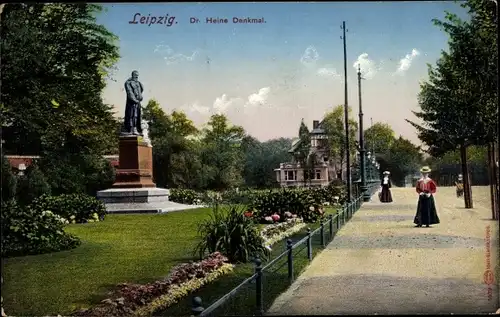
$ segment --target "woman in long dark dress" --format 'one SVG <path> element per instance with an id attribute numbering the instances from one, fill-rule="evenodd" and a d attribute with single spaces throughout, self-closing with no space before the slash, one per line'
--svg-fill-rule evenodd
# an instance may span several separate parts
<path id="1" fill-rule="evenodd" d="M 392 195 L 390 189 L 392 186 L 390 178 L 390 172 L 386 171 L 383 174 L 384 176 L 381 182 L 381 186 L 380 201 L 383 203 L 390 203 L 394 200 L 392 200 Z"/>
<path id="2" fill-rule="evenodd" d="M 416 227 L 421 227 L 424 225 L 428 227 L 433 224 L 439 224 L 440 222 L 435 205 L 434 196 L 437 190 L 437 186 L 435 182 L 428 176 L 431 170 L 428 166 L 424 166 L 421 170 L 422 176 L 417 182 L 416 187 L 416 191 L 419 195 L 416 215 L 414 219 L 414 223 L 416 224 Z"/>

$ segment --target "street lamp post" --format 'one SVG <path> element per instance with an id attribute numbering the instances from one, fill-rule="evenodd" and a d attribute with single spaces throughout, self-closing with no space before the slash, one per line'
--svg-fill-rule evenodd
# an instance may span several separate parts
<path id="1" fill-rule="evenodd" d="M 369 150 L 366 154 L 366 160 L 365 158 L 367 172 L 367 182 L 371 182 L 372 180 L 372 173 L 371 164 L 369 164 L 371 156 L 371 152 Z"/>
<path id="2" fill-rule="evenodd" d="M 363 201 L 366 202 L 370 201 L 370 194 L 367 189 L 366 176 L 366 151 L 364 143 L 363 117 L 362 105 L 361 88 L 361 82 L 362 78 L 361 76 L 360 65 L 358 63 L 358 87 L 359 109 L 359 147 L 360 161 L 359 161 L 361 184 L 360 188 L 362 192 L 363 196 Z"/>
<path id="3" fill-rule="evenodd" d="M 347 74 L 347 62 L 346 39 L 346 24 L 344 20 L 341 29 L 343 30 L 343 34 L 342 39 L 343 39 L 344 59 L 344 93 L 345 101 L 344 105 L 345 127 L 345 136 L 346 158 L 346 165 L 347 169 L 346 173 L 347 193 L 347 199 L 349 203 L 352 199 L 351 191 L 352 187 L 351 172 L 350 144 L 349 137 L 349 132 L 348 111 L 349 107 L 348 106 L 348 97 Z"/>

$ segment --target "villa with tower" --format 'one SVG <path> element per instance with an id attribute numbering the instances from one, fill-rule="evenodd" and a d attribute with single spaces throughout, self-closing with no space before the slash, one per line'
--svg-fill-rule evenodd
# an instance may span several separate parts
<path id="1" fill-rule="evenodd" d="M 281 187 L 320 187 L 327 186 L 333 179 L 342 178 L 342 170 L 336 162 L 336 160 L 330 157 L 330 152 L 328 146 L 328 136 L 320 121 L 313 120 L 313 129 L 309 132 L 310 140 L 310 148 L 307 161 L 311 162 L 306 166 L 299 158 L 299 150 L 302 140 L 299 138 L 293 141 L 292 146 L 289 151 L 293 157 L 291 162 L 286 162 L 280 163 L 280 166 L 274 170 L 276 175 L 276 180 Z M 309 177 L 305 177 L 308 173 Z"/>

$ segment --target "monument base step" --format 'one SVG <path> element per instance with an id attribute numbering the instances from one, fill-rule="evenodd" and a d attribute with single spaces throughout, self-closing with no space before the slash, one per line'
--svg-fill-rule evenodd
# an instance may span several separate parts
<path id="1" fill-rule="evenodd" d="M 169 189 L 156 188 L 112 188 L 100 191 L 97 194 L 98 199 L 105 203 L 106 209 L 108 213 L 162 213 L 176 211 L 206 207 L 201 205 L 189 205 L 181 204 L 169 201 Z"/>
<path id="2" fill-rule="evenodd" d="M 165 202 L 143 203 L 116 203 L 106 204 L 106 209 L 109 214 L 127 214 L 150 213 L 165 213 L 207 207 L 202 205 L 188 205 L 176 203 L 168 201 L 169 202 Z"/>
<path id="3" fill-rule="evenodd" d="M 100 191 L 97 194 L 97 198 L 102 201 L 106 204 L 125 203 L 141 203 L 164 202 L 169 202 L 169 190 L 161 188 L 135 188 L 112 188 Z"/>

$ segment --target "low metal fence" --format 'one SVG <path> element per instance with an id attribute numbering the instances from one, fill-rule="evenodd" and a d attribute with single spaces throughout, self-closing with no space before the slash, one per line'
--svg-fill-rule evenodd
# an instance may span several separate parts
<path id="1" fill-rule="evenodd" d="M 239 310 L 243 316 L 251 314 L 262 315 L 270 308 L 275 298 L 289 287 L 307 265 L 319 251 L 325 248 L 328 243 L 332 241 L 338 231 L 360 208 L 363 202 L 363 196 L 359 195 L 350 203 L 343 206 L 335 215 L 330 214 L 326 220 L 321 220 L 318 228 L 314 230 L 308 227 L 306 236 L 297 241 L 286 239 L 286 243 L 283 247 L 284 251 L 264 265 L 259 257 L 254 260 L 255 265 L 254 274 L 249 277 L 222 297 L 209 306 L 205 308 L 200 297 L 193 298 L 191 311 L 193 316 L 212 316 L 237 315 Z M 379 182 L 369 184 L 368 189 L 371 195 L 377 190 Z"/>

